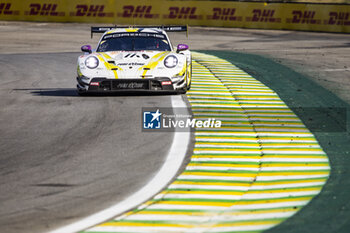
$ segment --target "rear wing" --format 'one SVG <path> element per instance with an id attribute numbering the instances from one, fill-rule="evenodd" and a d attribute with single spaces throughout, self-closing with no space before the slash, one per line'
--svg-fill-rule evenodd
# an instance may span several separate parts
<path id="1" fill-rule="evenodd" d="M 188 25 L 179 26 L 175 25 L 169 26 L 152 26 L 148 25 L 144 26 L 116 26 L 118 25 L 110 27 L 109 26 L 103 27 L 91 27 L 91 38 L 93 38 L 93 34 L 96 33 L 105 33 L 105 32 L 113 29 L 124 28 L 150 28 L 159 29 L 163 30 L 167 32 L 181 32 L 186 31 L 186 35 L 188 38 Z"/>

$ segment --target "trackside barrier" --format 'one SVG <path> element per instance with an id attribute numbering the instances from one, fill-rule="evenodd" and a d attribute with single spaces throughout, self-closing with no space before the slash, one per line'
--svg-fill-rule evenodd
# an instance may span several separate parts
<path id="1" fill-rule="evenodd" d="M 334 32 L 350 33 L 350 5 L 283 3 L 276 3 L 201 1 L 168 1 L 154 0 L 150 1 L 144 0 L 78 0 L 74 1 L 68 0 L 0 0 L 0 20 L 38 21 L 61 22 L 77 22 L 123 24 L 135 25 L 140 24 L 186 24 L 194 26 L 232 27 L 270 29 L 279 29 Z"/>

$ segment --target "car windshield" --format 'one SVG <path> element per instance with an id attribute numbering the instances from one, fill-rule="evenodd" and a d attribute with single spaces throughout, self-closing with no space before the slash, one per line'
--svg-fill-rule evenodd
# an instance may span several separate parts
<path id="1" fill-rule="evenodd" d="M 97 52 L 118 51 L 138 51 L 147 50 L 166 51 L 170 51 L 171 49 L 170 45 L 166 38 L 164 34 L 148 33 L 116 33 L 112 34 L 108 34 L 104 36 L 100 43 L 98 47 Z"/>

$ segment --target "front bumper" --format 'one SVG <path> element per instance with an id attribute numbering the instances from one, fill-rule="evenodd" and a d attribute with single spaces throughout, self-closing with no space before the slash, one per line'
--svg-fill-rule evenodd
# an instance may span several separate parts
<path id="1" fill-rule="evenodd" d="M 93 78 L 89 84 L 85 83 L 80 76 L 76 78 L 78 83 L 77 88 L 79 92 L 84 93 L 82 92 L 89 93 L 98 93 L 132 91 L 153 91 L 157 92 L 160 91 L 173 92 L 175 91 L 174 86 L 172 82 L 169 78 L 165 77 L 159 77 L 152 79 L 115 79 L 97 78 Z"/>

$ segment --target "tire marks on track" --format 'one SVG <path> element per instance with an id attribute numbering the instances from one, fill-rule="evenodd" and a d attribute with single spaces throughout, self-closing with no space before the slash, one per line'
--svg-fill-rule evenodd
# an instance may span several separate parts
<path id="1" fill-rule="evenodd" d="M 131 211 L 112 220 L 89 229 L 84 232 L 260 232 L 275 226 L 294 214 L 304 206 L 316 195 L 320 192 L 329 175 L 330 169 L 328 158 L 313 135 L 300 120 L 271 89 L 227 61 L 206 54 L 194 53 L 193 76 L 192 89 L 187 94 L 195 118 L 200 119 L 214 118 L 222 121 L 222 128 L 207 129 L 196 128 L 194 152 L 189 164 L 173 183 L 151 200 Z"/>

